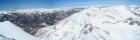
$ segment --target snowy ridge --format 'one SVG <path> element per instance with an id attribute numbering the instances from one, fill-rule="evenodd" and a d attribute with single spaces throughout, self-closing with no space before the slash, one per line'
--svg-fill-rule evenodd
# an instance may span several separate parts
<path id="1" fill-rule="evenodd" d="M 5 22 L 0 22 L 0 34 L 8 38 L 12 38 L 16 40 L 40 40 L 38 38 L 34 37 L 31 35 L 22 30 L 24 30 L 16 26 L 10 22 L 8 21 L 5 21 Z M 7 39 L 7 40 L 11 40 L 11 39 Z M 2 37 L 1 37 L 2 38 Z M 4 39 L 3 40 L 4 40 Z M 5 39 L 6 40 L 6 39 Z"/>
<path id="2" fill-rule="evenodd" d="M 82 11 L 78 13 L 76 13 L 69 17 L 59 22 L 54 25 L 50 26 L 40 29 L 36 35 L 37 37 L 47 40 L 140 40 L 140 30 L 139 32 L 140 28 L 140 16 L 139 18 L 140 12 L 140 7 L 128 6 L 122 5 L 118 5 L 120 6 L 116 6 L 102 7 L 91 7 Z"/>

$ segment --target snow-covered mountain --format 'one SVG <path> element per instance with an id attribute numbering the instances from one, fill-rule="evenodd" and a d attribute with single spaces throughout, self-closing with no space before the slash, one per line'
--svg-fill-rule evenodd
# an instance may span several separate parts
<path id="1" fill-rule="evenodd" d="M 67 8 L 61 8 L 47 9 L 40 8 L 38 9 L 25 9 L 15 10 L 1 11 L 0 14 L 0 22 L 7 21 L 9 21 L 22 28 L 23 29 L 25 29 L 23 30 L 33 35 L 37 32 L 35 31 L 38 30 L 40 28 L 45 27 L 49 25 L 52 25 L 61 20 L 64 19 L 69 16 L 73 14 L 81 11 L 89 7 L 69 7 Z"/>
<path id="2" fill-rule="evenodd" d="M 131 6 L 120 5 L 118 6 L 99 7 L 91 7 L 82 11 L 78 13 L 76 13 L 69 17 L 63 20 L 62 20 L 51 26 L 46 27 L 39 29 L 38 33 L 36 35 L 37 37 L 42 38 L 48 40 L 140 40 L 140 24 L 139 20 L 140 22 L 140 16 L 139 18 L 140 12 L 140 8 L 135 6 Z"/>
<path id="3" fill-rule="evenodd" d="M 0 21 L 2 22 L 5 21 L 11 21 L 9 22 L 13 23 L 23 29 L 24 31 L 21 32 L 23 32 L 25 31 L 32 35 L 36 37 L 41 38 L 43 40 L 140 40 L 140 10 L 140 6 L 133 5 L 129 6 L 123 5 L 115 5 L 113 6 L 96 6 L 84 7 L 66 8 L 46 9 L 30 9 L 6 11 L 1 11 Z M 4 36 L 6 36 L 6 33 L 5 35 L 1 34 Z M 15 36 L 14 40 L 16 38 Z M 46 10 L 48 11 L 43 11 Z M 10 29 L 13 30 L 15 29 Z M 13 37 L 8 37 L 11 38 Z M 3 30 L 2 28 L 1 30 Z M 17 38 L 16 40 L 18 40 Z M 56 10 L 58 11 L 55 11 Z"/>

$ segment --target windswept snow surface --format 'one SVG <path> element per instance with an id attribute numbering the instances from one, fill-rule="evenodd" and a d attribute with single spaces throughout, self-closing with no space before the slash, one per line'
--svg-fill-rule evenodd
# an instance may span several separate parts
<path id="1" fill-rule="evenodd" d="M 0 40 L 15 40 L 12 38 L 6 38 L 5 36 L 1 35 L 0 36 Z"/>
<path id="2" fill-rule="evenodd" d="M 76 13 L 69 17 L 59 22 L 52 26 L 50 26 L 40 29 L 36 35 L 37 37 L 47 40 L 140 40 L 140 27 L 138 23 L 139 23 L 140 19 L 140 17 L 138 16 L 140 13 L 140 8 L 135 9 L 137 8 L 134 6 L 117 5 L 117 6 L 101 7 L 91 7 L 82 11 L 78 13 Z M 129 22 L 132 22 L 132 23 L 134 25 L 129 25 L 132 24 Z M 128 18 L 132 18 L 128 20 L 127 20 Z M 136 21 L 136 23 L 133 22 L 132 21 Z M 138 15 L 135 15 L 136 14 Z"/>
<path id="3" fill-rule="evenodd" d="M 4 21 L 6 22 L 0 22 L 0 34 L 8 38 L 12 38 L 16 40 L 40 40 L 38 38 L 34 37 L 31 35 L 25 32 L 20 28 L 16 26 L 10 22 L 8 21 Z M 5 38 L 5 40 L 6 40 L 6 39 Z"/>

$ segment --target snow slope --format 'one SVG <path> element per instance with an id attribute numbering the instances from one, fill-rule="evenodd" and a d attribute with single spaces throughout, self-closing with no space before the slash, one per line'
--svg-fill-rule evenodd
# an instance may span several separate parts
<path id="1" fill-rule="evenodd" d="M 0 34 L 8 38 L 12 38 L 16 40 L 40 40 L 38 38 L 34 37 L 31 35 L 25 32 L 20 28 L 16 26 L 10 22 L 8 21 L 4 21 L 6 22 L 0 22 Z"/>
<path id="2" fill-rule="evenodd" d="M 140 18 L 139 16 L 140 12 L 140 7 L 133 6 L 117 5 L 116 6 L 100 7 L 91 7 L 82 11 L 78 13 L 76 13 L 69 17 L 59 22 L 54 25 L 42 28 L 43 29 L 40 29 L 36 35 L 37 37 L 47 40 L 140 40 L 140 28 L 139 24 Z"/>
<path id="3" fill-rule="evenodd" d="M 0 40 L 15 40 L 12 38 L 6 38 L 5 36 L 1 35 L 0 36 Z"/>

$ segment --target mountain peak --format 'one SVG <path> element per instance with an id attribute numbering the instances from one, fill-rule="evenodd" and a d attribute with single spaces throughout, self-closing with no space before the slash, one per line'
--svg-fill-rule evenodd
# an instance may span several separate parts
<path id="1" fill-rule="evenodd" d="M 65 19 L 60 21 L 61 22 L 57 22 L 57 24 L 43 28 L 40 29 L 36 35 L 37 36 L 41 38 L 46 38 L 48 40 L 63 40 L 67 39 L 72 40 L 125 40 L 129 39 L 134 40 L 139 40 L 138 36 L 140 35 L 133 35 L 135 34 L 139 34 L 140 32 L 137 31 L 139 31 L 140 21 L 135 19 L 140 19 L 139 17 L 140 16 L 135 15 L 135 12 L 139 15 L 139 10 L 133 11 L 127 6 L 123 5 L 120 6 L 110 6 L 106 8 L 102 7 L 103 8 L 97 7 L 91 7 L 80 12 L 76 13 Z M 134 37 L 123 37 L 126 36 L 130 36 L 130 35 Z M 50 36 L 45 36 L 45 35 L 49 35 Z M 131 17 L 133 18 L 130 18 Z M 52 31 L 49 31 L 50 30 Z M 136 32 L 138 33 L 135 33 Z M 42 33 L 44 34 L 41 34 Z"/>

